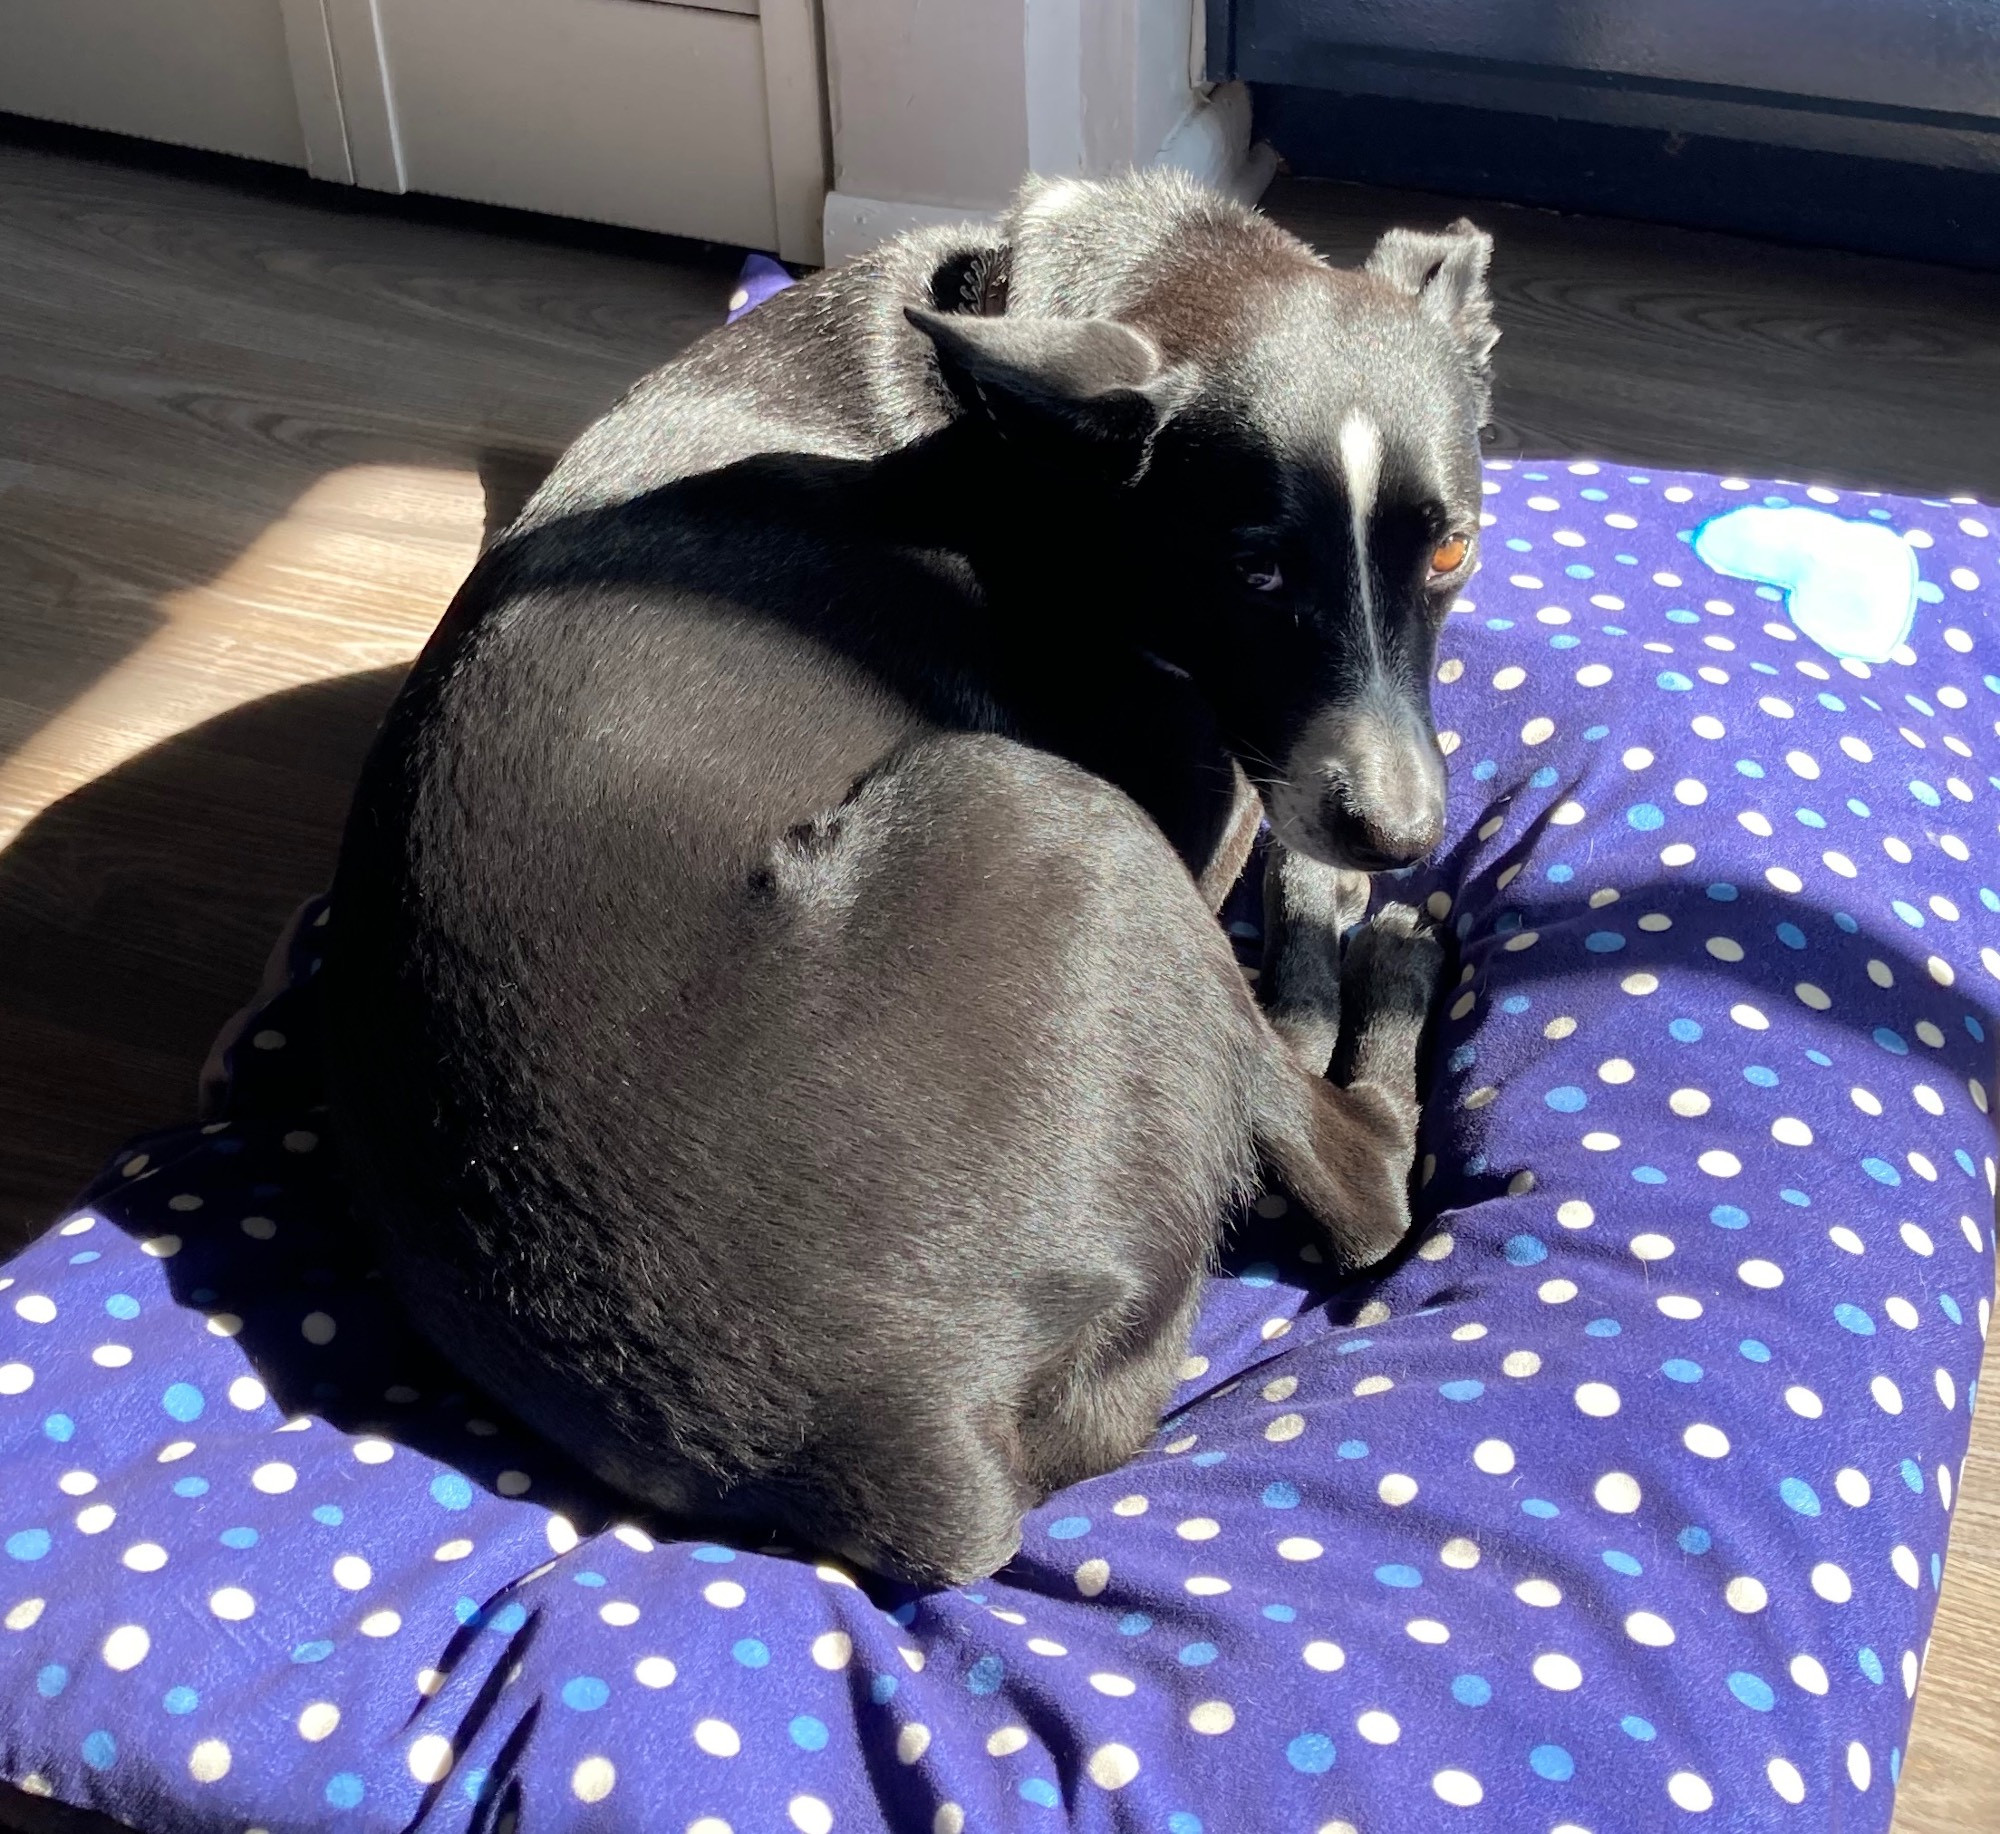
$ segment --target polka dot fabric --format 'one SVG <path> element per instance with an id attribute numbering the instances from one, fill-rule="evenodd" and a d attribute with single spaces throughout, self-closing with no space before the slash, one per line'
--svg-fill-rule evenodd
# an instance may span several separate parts
<path id="1" fill-rule="evenodd" d="M 439 1367 L 359 1259 L 315 1110 L 314 923 L 290 942 L 285 985 L 237 1035 L 225 1121 L 140 1140 L 5 1275 L 0 1300 L 0 1771 L 31 1788 L 160 1830 L 230 1829 L 1109 1830 L 1156 1833 L 1885 1829 L 1944 1556 L 1992 1288 L 1992 1029 L 1999 1019 L 2000 648 L 1990 624 L 2000 552 L 1987 510 L 1591 465 L 1492 466 L 1484 567 L 1446 630 L 1436 698 L 1453 780 L 1451 836 L 1437 863 L 1396 886 L 1456 934 L 1463 978 L 1444 998 L 1425 1133 L 1422 1220 L 1407 1252 L 1375 1283 L 1339 1285 L 1277 1196 L 1242 1217 L 1207 1299 L 1174 1408 L 1145 1456 L 1036 1512 L 1017 1563 L 986 1585 L 917 1597 L 785 1553 L 661 1539 Z M 1844 664 L 1795 631 L 1775 590 L 1707 573 L 1687 538 L 1707 517 L 1773 499 L 1883 523 L 1918 557 L 1918 616 L 1890 662 Z M 1258 913 L 1246 892 L 1224 916 L 1253 950 Z"/>

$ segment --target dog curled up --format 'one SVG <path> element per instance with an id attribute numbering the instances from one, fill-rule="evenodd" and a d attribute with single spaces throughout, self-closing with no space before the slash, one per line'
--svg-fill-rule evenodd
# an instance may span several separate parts
<path id="1" fill-rule="evenodd" d="M 1336 270 L 1270 221 L 1179 176 L 1031 185 L 997 227 L 925 230 L 795 287 L 649 377 L 579 440 L 460 591 L 387 718 L 359 785 L 335 884 L 325 979 L 334 1124 L 357 1194 L 413 1318 L 462 1369 L 611 1484 L 686 1526 L 805 1543 L 919 1585 L 968 1582 L 1011 1558 L 1026 1509 L 1137 1454 L 1158 1424 L 1231 1199 L 1272 1179 L 1296 1199 L 1342 1270 L 1379 1260 L 1408 1229 L 1420 1043 L 1445 952 L 1412 911 L 1392 906 L 1358 929 L 1372 872 L 1415 861 L 1440 839 L 1445 784 L 1427 695 L 1438 625 L 1476 561 L 1491 325 L 1481 232 L 1388 233 L 1361 270 Z M 1266 965 L 1253 995 L 1214 914 L 1269 813 Z"/>

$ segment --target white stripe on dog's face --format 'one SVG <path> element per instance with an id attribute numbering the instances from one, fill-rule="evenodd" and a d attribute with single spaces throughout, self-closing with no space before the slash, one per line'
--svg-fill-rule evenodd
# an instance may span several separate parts
<path id="1" fill-rule="evenodd" d="M 1373 606 L 1372 573 L 1369 550 L 1369 531 L 1380 483 L 1382 452 L 1381 433 L 1374 420 L 1359 411 L 1349 413 L 1339 425 L 1338 447 L 1343 486 L 1349 503 L 1354 556 L 1354 576 L 1369 653 L 1379 658 Z"/>

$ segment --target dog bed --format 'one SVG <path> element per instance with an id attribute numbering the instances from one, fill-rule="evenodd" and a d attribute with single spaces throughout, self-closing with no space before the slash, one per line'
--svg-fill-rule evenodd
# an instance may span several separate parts
<path id="1" fill-rule="evenodd" d="M 1440 858 L 1387 891 L 1425 904 L 1456 938 L 1463 979 L 1444 998 L 1423 1142 L 1421 1220 L 1407 1252 L 1376 1281 L 1339 1284 L 1277 1195 L 1240 1217 L 1157 1443 L 1128 1468 L 1069 1490 L 1030 1517 L 1020 1558 L 988 1584 L 919 1596 L 789 1554 L 662 1538 L 480 1399 L 429 1354 L 359 1255 L 316 1106 L 314 972 L 329 913 L 310 911 L 281 951 L 276 987 L 228 1044 L 220 1118 L 136 1141 L 0 1279 L 0 1775 L 150 1830 L 918 1830 L 1319 1831 L 1886 1828 L 1939 1582 L 1992 1292 L 1992 1029 L 2000 1024 L 1995 517 L 1979 507 L 1600 464 L 1492 464 L 1483 567 L 1445 630 L 1436 694 L 1453 795 Z M 1245 889 L 1224 916 L 1254 954 L 1255 898 Z"/>

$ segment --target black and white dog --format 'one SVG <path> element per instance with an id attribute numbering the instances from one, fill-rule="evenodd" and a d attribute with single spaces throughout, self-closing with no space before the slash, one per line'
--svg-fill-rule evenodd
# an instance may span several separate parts
<path id="1" fill-rule="evenodd" d="M 1032 186 L 998 229 L 921 232 L 793 289 L 647 379 L 578 442 L 460 592 L 389 716 L 358 789 L 334 893 L 326 982 L 335 1126 L 412 1316 L 463 1369 L 617 1487 L 684 1521 L 782 1535 L 918 1583 L 961 1583 L 1005 1563 L 1042 1497 L 1133 1457 L 1157 1426 L 1231 1197 L 1272 1176 L 1305 1208 L 1341 1268 L 1374 1262 L 1408 1229 L 1419 1045 L 1444 952 L 1409 910 L 1392 909 L 1338 944 L 1367 901 L 1366 873 L 1417 859 L 1440 839 L 1445 787 L 1427 696 L 1438 624 L 1474 564 L 1491 324 L 1479 231 L 1390 232 L 1361 271 L 1334 270 L 1270 221 L 1172 176 Z M 1275 833 L 1260 1006 L 1213 915 L 1245 859 L 1263 809 Z"/>

